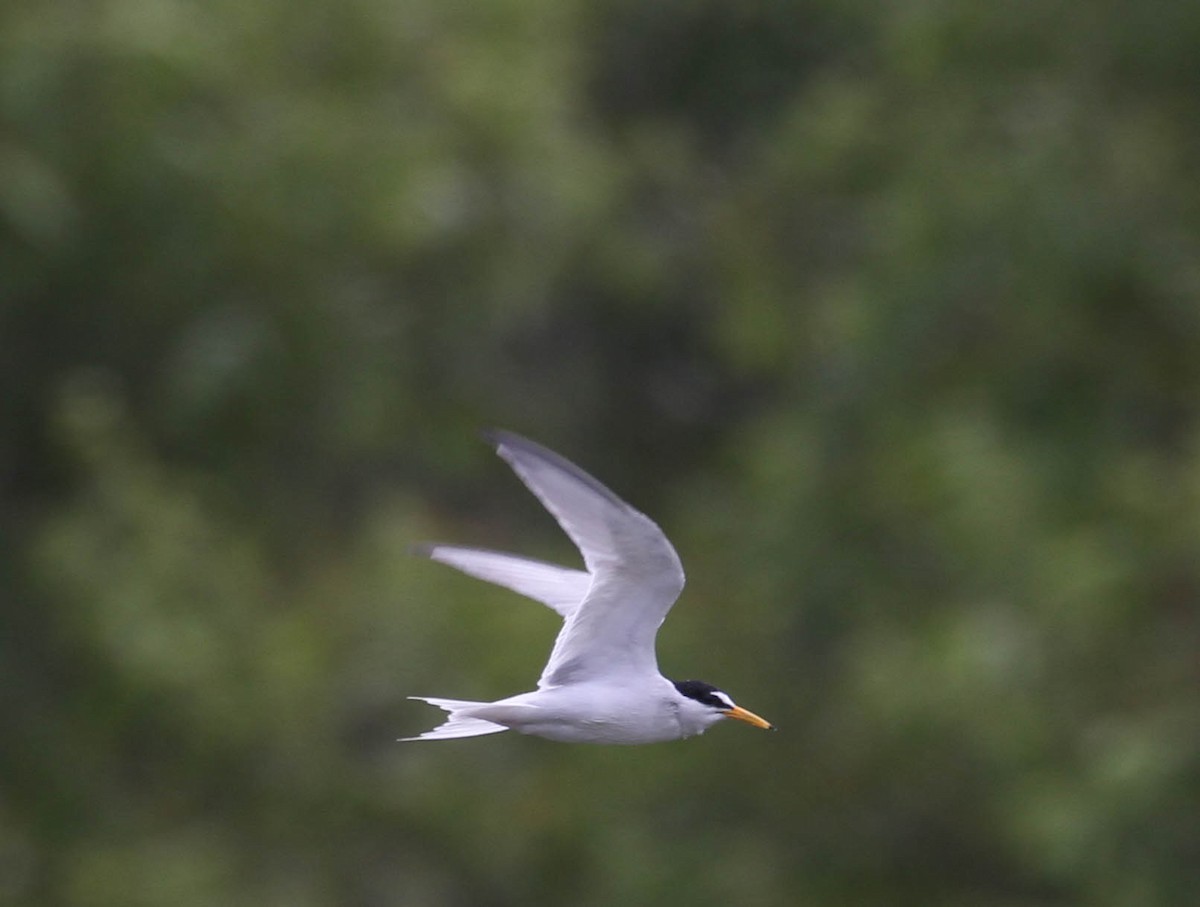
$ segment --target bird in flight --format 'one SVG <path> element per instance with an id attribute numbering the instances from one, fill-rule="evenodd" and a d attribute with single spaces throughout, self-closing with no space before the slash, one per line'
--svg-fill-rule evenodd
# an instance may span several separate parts
<path id="1" fill-rule="evenodd" d="M 412 696 L 449 713 L 443 724 L 410 740 L 441 740 L 486 735 L 511 730 L 560 742 L 634 745 L 674 740 L 698 735 L 723 718 L 735 718 L 760 728 L 774 729 L 768 721 L 741 707 L 720 689 L 699 680 L 671 681 L 659 674 L 655 652 L 655 634 L 684 586 L 684 572 L 675 550 L 657 525 L 587 473 L 555 453 L 516 434 L 498 431 L 484 435 L 580 550 L 586 569 L 581 571 L 503 553 L 439 544 L 417 546 L 416 552 L 547 605 L 565 620 L 535 690 L 492 702 Z"/>

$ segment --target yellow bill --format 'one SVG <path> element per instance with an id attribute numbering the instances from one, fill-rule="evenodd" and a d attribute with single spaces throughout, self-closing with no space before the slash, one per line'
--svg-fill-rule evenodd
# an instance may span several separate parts
<path id="1" fill-rule="evenodd" d="M 739 706 L 736 706 L 723 712 L 728 717 L 737 719 L 762 729 L 776 730 L 772 724 L 756 714 Z"/>

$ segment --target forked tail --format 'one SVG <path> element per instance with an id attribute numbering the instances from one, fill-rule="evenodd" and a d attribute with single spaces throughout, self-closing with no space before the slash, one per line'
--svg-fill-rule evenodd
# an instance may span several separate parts
<path id="1" fill-rule="evenodd" d="M 425 702 L 447 711 L 450 715 L 443 724 L 416 737 L 400 738 L 400 741 L 450 739 L 472 737 L 504 732 L 510 728 L 489 721 L 460 714 L 461 711 L 488 704 L 490 703 L 414 696 L 407 698 Z"/>

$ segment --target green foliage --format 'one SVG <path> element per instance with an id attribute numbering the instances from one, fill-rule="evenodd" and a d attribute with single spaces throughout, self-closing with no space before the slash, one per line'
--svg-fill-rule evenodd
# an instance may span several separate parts
<path id="1" fill-rule="evenodd" d="M 1200 660 L 1200 194 L 1196 182 L 1200 8 L 1188 3 L 1072 4 L 598 2 L 220 3 L 23 0 L 0 9 L 0 667 L 0 901 L 57 906 L 451 904 L 1177 905 L 1200 887 Z M 512 735 L 426 747 L 392 742 L 436 719 L 406 694 L 496 697 L 531 685 L 557 625 L 546 610 L 402 555 L 409 542 L 442 537 L 569 560 L 575 555 L 473 431 L 508 426 L 562 450 L 651 514 L 678 544 L 690 583 L 659 644 L 666 673 L 711 679 L 783 728 L 771 737 L 724 726 L 698 741 L 635 750 L 567 748 Z"/>

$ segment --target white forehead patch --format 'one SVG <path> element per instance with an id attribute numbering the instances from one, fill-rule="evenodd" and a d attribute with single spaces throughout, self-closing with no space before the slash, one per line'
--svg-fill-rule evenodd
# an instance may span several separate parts
<path id="1" fill-rule="evenodd" d="M 733 702 L 727 695 L 720 691 L 713 690 L 710 695 L 719 702 L 727 709 L 731 709 L 735 707 Z"/>

